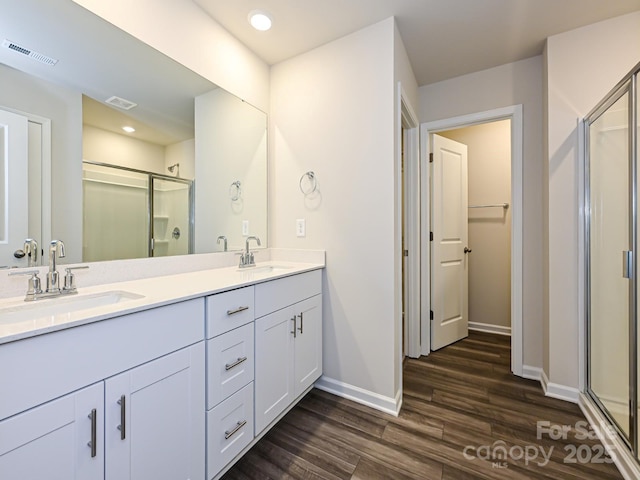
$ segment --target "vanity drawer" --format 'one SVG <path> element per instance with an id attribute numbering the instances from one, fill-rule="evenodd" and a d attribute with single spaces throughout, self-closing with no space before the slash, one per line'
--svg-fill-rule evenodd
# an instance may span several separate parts
<path id="1" fill-rule="evenodd" d="M 253 407 L 253 383 L 251 383 L 207 413 L 207 478 L 212 478 L 253 440 L 254 436 Z"/>
<path id="2" fill-rule="evenodd" d="M 248 323 L 254 320 L 254 287 L 251 286 L 225 292 L 207 297 L 206 304 L 206 338 L 211 338 Z"/>
<path id="3" fill-rule="evenodd" d="M 246 385 L 254 380 L 254 324 L 250 323 L 207 341 L 207 408 L 210 409 Z"/>
<path id="4" fill-rule="evenodd" d="M 322 270 L 315 270 L 308 272 L 299 274 L 263 283 L 256 285 L 255 298 L 255 319 L 286 307 L 300 301 L 322 293 Z"/>

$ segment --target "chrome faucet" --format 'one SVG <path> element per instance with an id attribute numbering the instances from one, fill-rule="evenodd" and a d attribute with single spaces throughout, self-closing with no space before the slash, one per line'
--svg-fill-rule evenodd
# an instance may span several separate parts
<path id="1" fill-rule="evenodd" d="M 227 250 L 227 240 L 226 236 L 222 235 L 217 237 L 217 244 L 220 244 L 221 239 L 223 242 L 223 251 L 226 252 Z"/>
<path id="2" fill-rule="evenodd" d="M 26 238 L 24 242 L 23 250 L 25 254 L 28 258 L 27 259 L 28 267 L 34 267 L 37 265 L 38 253 L 38 244 L 36 240 L 30 238 Z"/>
<path id="3" fill-rule="evenodd" d="M 49 251 L 49 271 L 46 278 L 46 294 L 56 294 L 60 293 L 59 282 L 59 275 L 56 269 L 56 257 L 61 258 L 65 258 L 65 250 L 64 243 L 60 240 L 54 240 L 50 242 Z"/>
<path id="4" fill-rule="evenodd" d="M 246 240 L 246 245 L 245 252 L 241 254 L 240 258 L 239 267 L 240 268 L 254 267 L 255 265 L 254 253 L 249 251 L 249 244 L 250 240 L 255 240 L 258 246 L 262 246 L 259 238 L 255 236 L 249 236 Z"/>

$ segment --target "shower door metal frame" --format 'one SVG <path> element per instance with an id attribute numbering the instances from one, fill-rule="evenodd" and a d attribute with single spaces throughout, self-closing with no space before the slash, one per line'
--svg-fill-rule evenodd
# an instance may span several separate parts
<path id="1" fill-rule="evenodd" d="M 585 341 L 585 393 L 594 403 L 613 426 L 617 429 L 620 436 L 637 457 L 638 453 L 638 376 L 638 349 L 637 345 L 638 299 L 637 291 L 638 285 L 638 237 L 637 232 L 638 222 L 637 213 L 638 188 L 637 145 L 637 79 L 640 69 L 640 63 L 607 94 L 603 100 L 587 114 L 583 122 L 584 134 L 584 199 L 585 285 L 585 312 L 586 316 Z M 590 152 L 590 126 L 611 106 L 628 92 L 629 156 L 628 160 L 629 170 L 629 243 L 631 250 L 631 274 L 629 280 L 629 369 L 629 434 L 628 438 L 624 431 L 605 407 L 591 387 L 591 292 L 590 288 L 591 280 L 590 254 L 591 250 L 590 235 L 591 231 Z"/>
<path id="2" fill-rule="evenodd" d="M 149 233 L 150 237 L 149 246 L 149 258 L 154 257 L 155 242 L 154 237 L 155 234 L 154 229 L 154 220 L 153 216 L 154 208 L 154 180 L 171 181 L 188 185 L 188 193 L 189 197 L 188 201 L 189 211 L 189 219 L 188 217 L 189 230 L 188 254 L 194 253 L 194 193 L 193 182 L 194 181 L 160 174 L 150 173 L 149 180 L 149 209 L 148 209 L 150 218 L 149 225 Z"/>
<path id="3" fill-rule="evenodd" d="M 156 178 L 160 180 L 168 180 L 189 185 L 189 198 L 188 202 L 189 208 L 189 235 L 188 254 L 194 253 L 194 215 L 195 207 L 194 180 L 183 179 L 173 176 L 155 173 L 134 168 L 87 160 L 83 160 L 82 163 L 96 166 L 112 168 L 131 172 L 148 176 L 148 200 L 147 215 L 149 239 L 148 244 L 148 258 L 153 258 L 154 229 L 153 214 L 153 179 Z"/>

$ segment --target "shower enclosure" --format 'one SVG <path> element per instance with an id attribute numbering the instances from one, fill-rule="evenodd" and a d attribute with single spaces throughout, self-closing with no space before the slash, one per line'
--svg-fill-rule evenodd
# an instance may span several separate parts
<path id="1" fill-rule="evenodd" d="M 585 394 L 598 408 L 636 458 L 638 454 L 638 365 L 639 361 L 638 352 L 638 258 L 638 101 L 637 86 L 640 63 L 584 119 L 585 155 L 585 174 L 586 332 L 586 371 Z"/>
<path id="2" fill-rule="evenodd" d="M 83 261 L 97 261 L 186 254 L 193 252 L 193 181 L 122 167 L 83 161 Z"/>

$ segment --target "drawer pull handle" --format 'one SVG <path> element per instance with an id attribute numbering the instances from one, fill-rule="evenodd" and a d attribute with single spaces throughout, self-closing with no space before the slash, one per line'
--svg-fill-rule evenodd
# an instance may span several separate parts
<path id="1" fill-rule="evenodd" d="M 126 436 L 126 396 L 121 394 L 120 400 L 116 401 L 120 406 L 120 425 L 117 427 L 120 432 L 120 436 L 121 440 L 125 440 Z"/>
<path id="2" fill-rule="evenodd" d="M 300 334 L 303 334 L 303 313 L 305 312 L 301 312 L 298 316 L 300 319 L 300 326 L 298 330 L 299 330 Z"/>
<path id="3" fill-rule="evenodd" d="M 249 306 L 241 306 L 234 310 L 227 310 L 227 315 L 229 316 L 245 311 L 249 309 Z"/>
<path id="4" fill-rule="evenodd" d="M 297 336 L 297 323 L 296 321 L 297 317 L 295 314 L 291 319 L 291 320 L 293 323 L 293 331 L 289 332 L 293 334 L 294 338 L 294 340 Z"/>
<path id="5" fill-rule="evenodd" d="M 225 440 L 227 440 L 230 438 L 242 428 L 247 422 L 246 420 L 242 420 L 244 421 L 239 421 L 233 429 L 229 431 L 225 431 Z"/>
<path id="6" fill-rule="evenodd" d="M 97 453 L 97 412 L 94 407 L 88 417 L 91 421 L 91 439 L 88 445 L 91 450 L 91 456 L 92 458 L 96 457 Z"/>
<path id="7" fill-rule="evenodd" d="M 247 360 L 247 359 L 246 355 L 245 357 L 240 357 L 234 362 L 230 364 L 226 364 L 225 366 L 225 370 L 228 371 L 239 365 Z"/>

